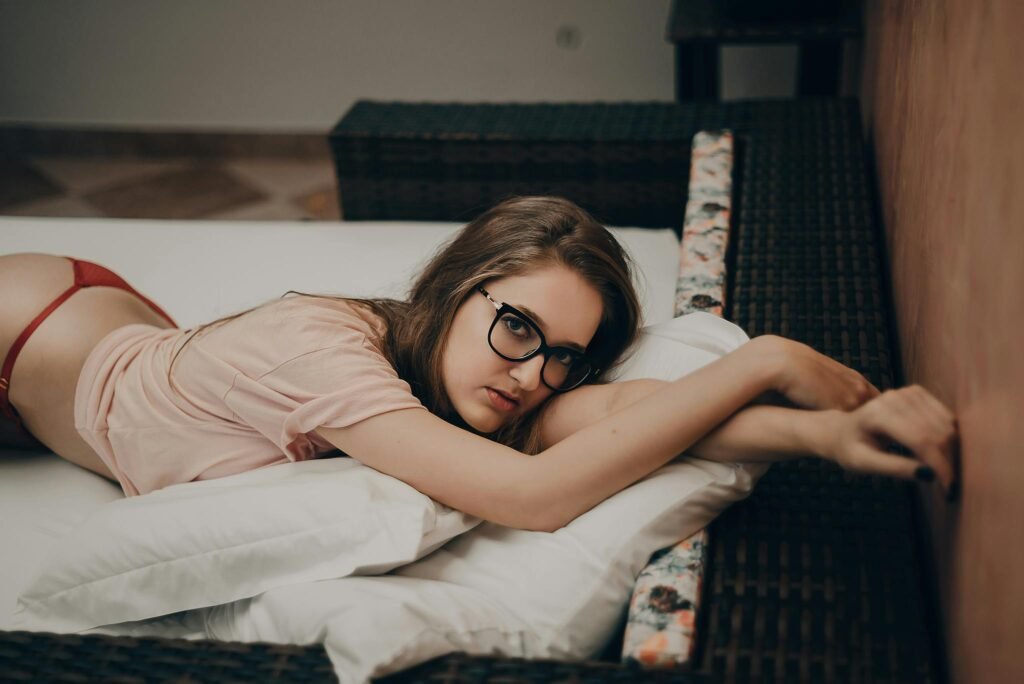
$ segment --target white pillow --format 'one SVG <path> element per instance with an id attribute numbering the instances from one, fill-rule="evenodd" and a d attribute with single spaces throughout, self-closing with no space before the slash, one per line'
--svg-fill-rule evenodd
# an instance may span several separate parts
<path id="1" fill-rule="evenodd" d="M 737 325 L 707 312 L 694 312 L 643 328 L 641 338 L 632 354 L 609 379 L 619 381 L 647 378 L 673 380 L 688 374 L 709 363 L 729 353 L 749 341 L 747 334 Z"/>
<path id="2" fill-rule="evenodd" d="M 379 574 L 421 557 L 479 523 L 479 519 L 443 506 L 406 484 L 346 457 L 276 465 L 218 479 L 173 485 L 142 496 L 120 499 L 103 505 L 62 542 L 41 566 L 45 569 L 21 593 L 13 622 L 17 629 L 70 632 L 113 623 L 138 620 L 254 596 L 273 587 L 362 574 Z"/>
<path id="3" fill-rule="evenodd" d="M 452 651 L 525 657 L 536 651 L 531 629 L 496 598 L 471 588 L 441 581 L 387 575 L 380 577 L 353 577 L 277 588 L 253 598 L 184 614 L 194 623 L 202 623 L 209 639 L 228 641 L 310 644 L 323 643 L 340 682 L 358 684 L 387 673 L 396 672 Z M 151 625 L 132 623 L 94 630 L 101 634 L 142 636 Z M 167 616 L 153 632 L 161 635 L 175 616 Z"/>
<path id="4" fill-rule="evenodd" d="M 602 651 L 624 618 L 634 581 L 653 553 L 686 537 L 705 526 L 730 504 L 748 495 L 767 464 L 723 464 L 686 456 L 671 463 L 606 500 L 553 534 L 516 530 L 486 522 L 423 559 L 393 570 L 388 577 L 349 578 L 303 586 L 280 587 L 250 599 L 208 609 L 203 619 L 212 639 L 304 643 L 324 642 L 341 682 L 363 682 L 454 651 L 536 658 L 590 659 Z M 694 313 L 645 329 L 638 351 L 621 369 L 619 380 L 650 377 L 672 380 L 718 358 L 748 340 L 740 328 L 708 313 Z"/>

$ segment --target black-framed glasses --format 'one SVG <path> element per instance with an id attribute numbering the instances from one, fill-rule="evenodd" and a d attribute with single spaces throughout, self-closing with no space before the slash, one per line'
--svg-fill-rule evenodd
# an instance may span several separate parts
<path id="1" fill-rule="evenodd" d="M 496 315 L 488 331 L 488 342 L 493 351 L 504 359 L 512 361 L 526 361 L 541 353 L 545 357 L 540 378 L 547 387 L 557 392 L 566 392 L 579 386 L 589 377 L 598 372 L 584 354 L 568 347 L 548 346 L 541 330 L 530 318 L 509 304 L 494 300 L 484 288 L 478 286 L 477 290 L 496 308 Z"/>

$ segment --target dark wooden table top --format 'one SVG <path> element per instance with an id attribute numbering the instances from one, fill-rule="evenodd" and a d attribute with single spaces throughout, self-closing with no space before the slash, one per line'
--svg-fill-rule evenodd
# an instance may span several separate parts
<path id="1" fill-rule="evenodd" d="M 796 11 L 783 12 L 773 17 L 767 9 L 759 8 L 753 11 L 761 15 L 744 18 L 729 9 L 731 3 L 720 0 L 673 0 L 665 38 L 672 43 L 715 42 L 743 43 L 748 42 L 792 42 L 804 40 L 836 40 L 857 38 L 862 35 L 862 9 L 860 0 L 838 0 L 832 4 L 823 2 L 817 5 L 813 15 L 800 16 Z"/>

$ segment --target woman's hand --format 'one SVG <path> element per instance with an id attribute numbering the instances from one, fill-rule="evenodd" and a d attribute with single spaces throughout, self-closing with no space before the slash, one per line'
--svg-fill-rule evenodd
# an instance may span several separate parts
<path id="1" fill-rule="evenodd" d="M 807 345 L 783 337 L 772 335 L 765 335 L 755 338 L 765 362 L 774 369 L 774 389 L 797 407 L 816 410 L 837 409 L 843 411 L 852 411 L 880 394 L 879 390 L 860 373 L 816 351 Z"/>
<path id="2" fill-rule="evenodd" d="M 886 391 L 850 413 L 830 412 L 832 423 L 824 429 L 827 433 L 823 456 L 834 461 L 848 471 L 927 481 L 937 478 L 950 498 L 955 489 L 959 442 L 956 418 L 938 399 L 918 384 Z M 912 452 L 912 459 L 889 453 L 886 448 L 890 442 L 896 442 Z"/>

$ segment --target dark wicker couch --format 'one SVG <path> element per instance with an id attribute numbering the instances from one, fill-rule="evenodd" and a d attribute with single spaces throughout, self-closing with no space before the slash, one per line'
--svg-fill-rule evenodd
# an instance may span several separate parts
<path id="1" fill-rule="evenodd" d="M 466 220 L 509 194 L 559 194 L 576 201 L 610 225 L 681 227 L 689 172 L 690 137 L 700 129 L 730 128 L 736 133 L 738 148 L 726 315 L 753 336 L 772 332 L 799 340 L 859 370 L 881 389 L 901 385 L 887 281 L 888 272 L 869 155 L 863 143 L 856 100 L 820 99 L 767 102 L 671 104 L 463 105 L 358 102 L 331 133 L 345 219 Z M 878 478 L 854 478 L 821 461 L 796 461 L 775 465 L 751 496 L 713 522 L 696 657 L 689 671 L 649 672 L 616 663 L 618 643 L 613 643 L 599 662 L 562 663 L 451 654 L 385 679 L 390 682 L 686 682 L 690 681 L 767 682 L 941 682 L 946 680 L 928 551 L 912 485 Z M 333 673 L 322 647 L 302 647 L 0 632 L 0 679 L 15 681 L 333 681 Z"/>

